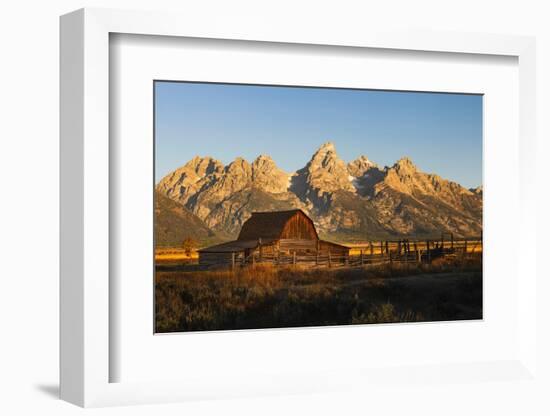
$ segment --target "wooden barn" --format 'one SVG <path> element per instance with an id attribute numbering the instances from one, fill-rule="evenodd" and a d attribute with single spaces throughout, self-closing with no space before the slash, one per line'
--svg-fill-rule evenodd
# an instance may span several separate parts
<path id="1" fill-rule="evenodd" d="M 254 212 L 248 220 L 244 223 L 237 239 L 232 241 L 198 250 L 199 256 L 199 264 L 204 266 L 215 265 L 232 265 L 236 262 L 243 263 L 270 261 L 276 262 L 280 259 L 291 256 L 320 256 L 331 256 L 342 259 L 349 255 L 349 248 L 341 245 L 319 239 L 314 223 L 301 209 L 296 210 L 269 212 Z"/>

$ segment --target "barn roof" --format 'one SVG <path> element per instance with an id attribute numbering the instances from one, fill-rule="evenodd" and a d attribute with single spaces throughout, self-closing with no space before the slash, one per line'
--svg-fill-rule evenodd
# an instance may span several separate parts
<path id="1" fill-rule="evenodd" d="M 198 250 L 198 252 L 203 253 L 226 253 L 241 252 L 247 249 L 252 249 L 256 248 L 259 244 L 259 240 L 250 240 L 246 241 L 242 240 L 236 240 L 208 247 Z M 264 239 L 261 244 L 268 244 L 272 242 L 272 239 Z"/>
<path id="2" fill-rule="evenodd" d="M 259 245 L 259 240 L 235 240 L 208 247 L 198 250 L 199 253 L 236 253 L 245 251 L 247 249 L 256 249 Z M 322 244 L 326 244 L 337 247 L 350 250 L 351 249 L 347 246 L 332 242 L 324 240 L 318 240 Z M 277 240 L 275 239 L 262 239 L 261 242 L 263 244 L 270 244 Z"/>
<path id="3" fill-rule="evenodd" d="M 351 248 L 348 246 L 330 241 L 324 240 L 319 240 L 319 241 L 323 246 L 323 244 L 328 245 L 335 247 L 338 247 L 344 249 L 350 250 Z"/>
<path id="4" fill-rule="evenodd" d="M 303 214 L 308 220 L 312 221 L 302 210 L 298 209 L 292 209 L 294 210 L 267 212 L 253 212 L 250 218 L 244 223 L 238 236 L 238 240 L 277 239 L 279 238 L 287 222 L 294 216 L 299 213 Z"/>

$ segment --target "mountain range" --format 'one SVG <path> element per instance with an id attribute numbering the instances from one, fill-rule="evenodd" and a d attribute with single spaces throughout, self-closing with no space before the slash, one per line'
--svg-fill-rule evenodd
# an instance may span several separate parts
<path id="1" fill-rule="evenodd" d="M 260 155 L 251 163 L 239 157 L 227 165 L 211 157 L 195 157 L 160 180 L 156 187 L 157 198 L 156 217 L 157 224 L 171 224 L 175 211 L 186 218 L 185 225 L 180 224 L 177 232 L 165 227 L 165 234 L 173 234 L 168 240 L 181 239 L 184 234 L 197 235 L 200 240 L 234 238 L 253 211 L 270 211 L 300 208 L 313 219 L 321 236 L 336 241 L 344 242 L 363 241 L 371 239 L 410 237 L 422 238 L 439 236 L 443 232 L 452 232 L 457 237 L 480 236 L 482 228 L 482 188 L 468 189 L 455 182 L 444 179 L 437 175 L 423 172 L 407 157 L 401 158 L 391 166 L 381 167 L 363 155 L 347 164 L 339 157 L 333 143 L 327 142 L 318 149 L 304 167 L 294 172 L 288 173 L 279 168 L 269 155 Z M 203 238 L 205 231 L 212 233 Z"/>

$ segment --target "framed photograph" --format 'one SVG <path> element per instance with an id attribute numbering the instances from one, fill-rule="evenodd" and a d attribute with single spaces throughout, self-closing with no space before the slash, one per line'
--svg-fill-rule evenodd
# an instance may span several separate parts
<path id="1" fill-rule="evenodd" d="M 376 391 L 397 378 L 404 390 L 407 385 L 464 382 L 481 388 L 482 382 L 536 382 L 536 273 L 526 242 L 534 241 L 535 219 L 531 214 L 529 167 L 534 166 L 534 39 L 524 37 L 473 34 L 387 33 L 374 30 L 359 34 L 321 30 L 280 29 L 274 25 L 243 25 L 237 33 L 229 22 L 203 27 L 188 16 L 86 9 L 61 17 L 61 397 L 80 406 L 93 406 L 370 389 Z"/>
<path id="2" fill-rule="evenodd" d="M 471 320 L 483 318 L 482 285 L 482 94 L 467 94 L 389 91 L 340 88 L 154 81 L 155 116 L 155 333 L 386 323 Z M 419 160 L 434 173 L 426 173 L 412 160 Z M 388 157 L 383 166 L 370 160 Z M 331 142 L 318 135 L 337 135 Z M 337 148 L 349 156 L 343 161 Z"/>

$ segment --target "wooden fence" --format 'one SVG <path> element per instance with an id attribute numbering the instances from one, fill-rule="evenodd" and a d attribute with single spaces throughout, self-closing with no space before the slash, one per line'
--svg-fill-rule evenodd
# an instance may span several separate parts
<path id="1" fill-rule="evenodd" d="M 482 238 L 455 240 L 451 237 L 448 241 L 444 239 L 412 240 L 407 239 L 390 241 L 374 241 L 350 246 L 350 255 L 334 255 L 329 250 L 327 254 L 311 253 L 276 253 L 272 255 L 262 255 L 254 253 L 246 257 L 241 254 L 233 253 L 231 260 L 232 267 L 260 264 L 271 264 L 279 266 L 334 267 L 356 267 L 374 264 L 391 263 L 430 263 L 437 258 L 469 255 L 482 252 Z"/>

